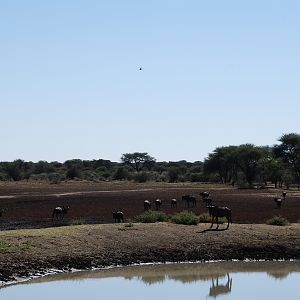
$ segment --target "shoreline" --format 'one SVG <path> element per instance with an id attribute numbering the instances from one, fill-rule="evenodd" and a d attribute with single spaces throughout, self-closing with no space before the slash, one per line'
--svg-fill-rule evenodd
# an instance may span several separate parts
<path id="1" fill-rule="evenodd" d="M 0 281 L 0 289 L 2 288 L 11 286 L 19 284 L 25 284 L 31 281 L 41 281 L 43 280 L 48 281 L 47 278 L 56 278 L 56 276 L 61 276 L 69 275 L 76 278 L 81 276 L 81 274 L 88 272 L 102 272 L 112 271 L 112 273 L 117 273 L 123 269 L 133 267 L 144 267 L 159 266 L 178 265 L 201 264 L 231 263 L 243 263 L 247 264 L 256 263 L 291 263 L 300 264 L 300 259 L 280 260 L 263 260 L 265 259 L 255 260 L 248 259 L 242 260 L 237 260 L 233 259 L 231 260 L 221 260 L 199 261 L 183 261 L 173 262 L 169 261 L 163 262 L 158 262 L 144 263 L 125 265 L 114 265 L 103 267 L 95 267 L 91 269 L 73 269 L 69 271 L 60 270 L 54 269 L 44 270 L 43 273 L 32 274 L 31 276 L 24 278 L 17 278 L 13 281 Z M 300 272 L 300 267 L 295 269 Z"/>
<path id="2" fill-rule="evenodd" d="M 283 227 L 253 224 L 233 224 L 227 231 L 205 231 L 209 224 L 200 224 L 196 226 L 179 225 L 167 223 L 156 223 L 150 224 L 134 223 L 133 227 L 127 227 L 123 224 L 87 225 L 60 227 L 41 229 L 0 231 L 0 284 L 5 285 L 10 284 L 15 280 L 20 281 L 29 279 L 38 275 L 42 276 L 51 270 L 59 272 L 68 272 L 74 270 L 100 269 L 109 267 L 159 263 L 173 263 L 244 260 L 300 260 L 300 224 L 298 223 Z"/>

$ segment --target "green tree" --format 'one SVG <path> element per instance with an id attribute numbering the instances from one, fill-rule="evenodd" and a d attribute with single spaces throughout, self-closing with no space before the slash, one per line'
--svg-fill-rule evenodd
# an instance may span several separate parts
<path id="1" fill-rule="evenodd" d="M 236 153 L 237 165 L 244 175 L 248 184 L 252 187 L 256 174 L 259 160 L 262 156 L 262 149 L 251 144 L 244 144 L 237 147 Z"/>
<path id="2" fill-rule="evenodd" d="M 150 156 L 149 154 L 145 152 L 144 153 L 138 152 L 134 152 L 136 153 L 126 153 L 122 155 L 121 160 L 122 163 L 130 166 L 138 172 L 139 172 L 145 168 L 149 169 L 150 170 L 154 165 L 156 161 L 156 159 L 155 158 Z"/>
<path id="3" fill-rule="evenodd" d="M 295 133 L 291 133 L 289 134 L 285 134 L 278 140 L 282 143 L 279 145 L 274 146 L 274 151 L 277 157 L 281 157 L 282 158 L 284 162 L 286 162 L 294 173 L 296 181 L 299 186 L 300 182 L 300 135 Z"/>
<path id="4" fill-rule="evenodd" d="M 173 167 L 169 169 L 167 175 L 168 173 L 169 182 L 172 183 L 173 183 L 178 181 L 178 177 L 179 173 L 177 168 Z"/>
<path id="5" fill-rule="evenodd" d="M 211 152 L 208 157 L 204 162 L 204 172 L 207 174 L 217 173 L 219 176 L 221 182 L 224 183 L 230 182 L 235 176 L 236 172 L 236 154 L 237 146 L 228 146 L 226 147 L 219 147 L 214 150 L 212 154 Z"/>

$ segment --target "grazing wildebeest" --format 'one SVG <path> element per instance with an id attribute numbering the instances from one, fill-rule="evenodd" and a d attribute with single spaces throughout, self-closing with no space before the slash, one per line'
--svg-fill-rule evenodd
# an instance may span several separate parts
<path id="1" fill-rule="evenodd" d="M 144 211 L 150 210 L 151 208 L 151 202 L 149 200 L 145 200 L 144 203 Z"/>
<path id="2" fill-rule="evenodd" d="M 214 205 L 210 205 L 206 207 L 209 209 L 209 214 L 212 218 L 212 223 L 210 227 L 211 229 L 213 226 L 214 218 L 216 218 L 216 221 L 217 225 L 216 229 L 218 229 L 219 225 L 218 220 L 219 217 L 224 217 L 226 218 L 228 222 L 226 230 L 229 226 L 229 222 L 233 223 L 232 222 L 231 213 L 231 209 L 230 209 L 227 207 L 219 207 Z"/>
<path id="3" fill-rule="evenodd" d="M 183 201 L 186 201 L 188 208 L 190 205 L 191 202 L 191 205 L 195 207 L 196 205 L 196 198 L 193 196 L 187 195 L 183 195 L 182 198 Z"/>
<path id="4" fill-rule="evenodd" d="M 124 222 L 124 213 L 121 211 L 116 211 L 112 213 L 114 221 L 117 222 L 117 221 L 120 222 Z"/>
<path id="5" fill-rule="evenodd" d="M 278 197 L 276 197 L 273 199 L 276 204 L 276 208 L 281 208 L 282 200 L 284 200 Z"/>
<path id="6" fill-rule="evenodd" d="M 155 203 L 156 210 L 159 210 L 160 209 L 162 204 L 162 200 L 158 199 L 157 200 L 156 198 Z"/>
<path id="7" fill-rule="evenodd" d="M 65 214 L 67 214 L 67 213 L 69 209 L 69 208 L 70 207 L 60 206 L 53 209 L 52 217 L 52 221 L 53 221 L 55 216 L 58 221 L 59 217 L 61 219 L 63 219 Z"/>
<path id="8" fill-rule="evenodd" d="M 174 197 L 172 200 L 171 198 L 171 207 L 174 207 L 172 208 L 177 207 L 177 201 Z"/>

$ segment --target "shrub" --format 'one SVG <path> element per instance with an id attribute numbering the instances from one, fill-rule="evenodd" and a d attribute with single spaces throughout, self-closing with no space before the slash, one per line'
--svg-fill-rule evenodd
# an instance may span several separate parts
<path id="1" fill-rule="evenodd" d="M 140 172 L 136 174 L 134 178 L 135 181 L 139 183 L 144 183 L 148 181 L 149 180 L 149 176 L 147 172 Z"/>
<path id="2" fill-rule="evenodd" d="M 289 224 L 289 221 L 285 218 L 281 216 L 273 216 L 271 219 L 267 220 L 267 224 L 270 225 L 281 226 L 285 226 Z"/>
<path id="3" fill-rule="evenodd" d="M 203 213 L 198 217 L 199 223 L 210 223 L 211 221 L 211 216 L 210 218 L 209 213 Z"/>
<path id="4" fill-rule="evenodd" d="M 168 221 L 168 217 L 165 213 L 157 211 L 153 211 L 149 210 L 140 215 L 135 218 L 135 221 L 144 223 L 148 223 L 163 222 Z"/>
<path id="5" fill-rule="evenodd" d="M 199 219 L 193 212 L 183 211 L 178 213 L 177 213 L 172 216 L 171 218 L 171 222 L 178 224 L 191 225 L 196 225 L 199 223 Z"/>
<path id="6" fill-rule="evenodd" d="M 71 220 L 70 225 L 73 226 L 80 225 L 84 225 L 85 224 L 85 220 L 81 218 L 77 219 Z"/>
<path id="7" fill-rule="evenodd" d="M 124 227 L 133 227 L 133 223 L 132 222 L 128 222 L 130 223 L 124 224 Z"/>

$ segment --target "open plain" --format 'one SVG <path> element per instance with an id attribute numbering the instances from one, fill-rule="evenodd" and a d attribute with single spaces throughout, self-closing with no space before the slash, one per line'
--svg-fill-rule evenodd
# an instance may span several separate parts
<path id="1" fill-rule="evenodd" d="M 300 214 L 300 191 L 287 191 L 287 197 L 279 210 L 272 199 L 283 191 L 272 189 L 261 189 L 241 190 L 230 187 L 193 184 L 160 184 L 106 183 L 71 182 L 56 185 L 41 183 L 6 183 L 0 185 L 0 208 L 4 210 L 1 218 L 0 247 L 0 278 L 2 282 L 28 277 L 35 274 L 42 274 L 50 269 L 63 270 L 78 269 L 149 262 L 247 259 L 300 259 L 300 254 Z M 143 212 L 143 202 L 146 198 L 152 202 L 159 197 L 163 202 L 161 210 L 168 214 L 187 209 L 186 204 L 180 200 L 183 194 L 192 194 L 197 196 L 197 207 L 188 209 L 198 214 L 208 212 L 198 193 L 205 190 L 209 191 L 214 204 L 229 206 L 232 210 L 233 224 L 226 230 L 222 230 L 224 225 L 220 225 L 220 231 L 208 230 L 210 224 L 200 224 L 196 226 L 189 226 L 166 223 L 145 224 L 135 223 L 126 226 L 130 220 Z M 63 220 L 52 222 L 51 217 L 53 208 L 59 205 L 69 206 L 70 210 Z M 282 227 L 266 225 L 266 220 L 279 214 L 287 218 L 292 224 Z M 112 214 L 113 210 L 122 210 L 125 215 L 125 224 L 113 224 Z M 171 198 L 178 198 L 178 208 L 171 208 Z M 79 226 L 66 226 L 79 219 L 86 224 Z"/>

